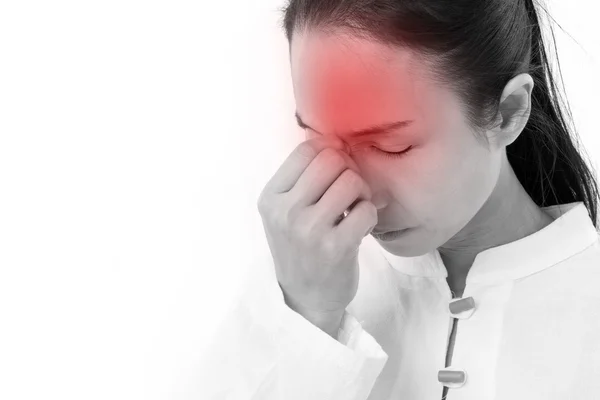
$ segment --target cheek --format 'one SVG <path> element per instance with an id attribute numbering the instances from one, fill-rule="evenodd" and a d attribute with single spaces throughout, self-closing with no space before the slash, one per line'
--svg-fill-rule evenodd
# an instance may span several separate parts
<path id="1" fill-rule="evenodd" d="M 421 223 L 431 226 L 436 226 L 450 224 L 455 217 L 461 218 L 480 201 L 482 196 L 481 192 L 486 190 L 487 175 L 481 161 L 482 155 L 476 155 L 458 145 L 451 145 L 441 141 L 437 143 L 430 143 L 419 155 L 420 160 L 411 160 L 411 166 L 407 162 L 405 167 L 410 173 L 399 172 L 389 177 L 388 186 L 396 202 L 400 204 Z"/>
<path id="2" fill-rule="evenodd" d="M 495 183 L 493 176 L 493 167 L 490 154 L 478 144 L 464 143 L 462 148 L 445 154 L 441 159 L 444 163 L 436 170 L 437 178 L 432 180 L 435 187 L 430 187 L 433 193 L 427 206 L 436 209 L 432 213 L 445 222 L 445 224 L 450 226 L 462 224 L 476 213 L 488 197 L 492 190 Z"/>

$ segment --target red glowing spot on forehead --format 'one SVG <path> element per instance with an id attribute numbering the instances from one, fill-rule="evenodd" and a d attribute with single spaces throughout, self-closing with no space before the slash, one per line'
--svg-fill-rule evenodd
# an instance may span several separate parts
<path id="1" fill-rule="evenodd" d="M 292 58 L 293 76 L 297 107 L 302 122 L 322 134 L 330 133 L 342 136 L 347 136 L 373 128 L 398 124 L 397 128 L 409 125 L 405 121 L 415 120 L 415 89 L 406 63 L 400 59 L 392 62 L 381 54 L 382 50 L 375 43 L 355 41 L 343 44 L 337 39 L 317 39 L 305 37 L 293 47 Z"/>

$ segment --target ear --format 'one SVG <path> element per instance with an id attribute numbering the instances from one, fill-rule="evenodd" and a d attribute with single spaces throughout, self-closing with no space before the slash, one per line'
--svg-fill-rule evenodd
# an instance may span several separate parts
<path id="1" fill-rule="evenodd" d="M 506 85 L 501 96 L 498 113 L 496 117 L 497 122 L 492 130 L 488 131 L 490 144 L 497 148 L 504 148 L 514 142 L 527 124 L 531 111 L 531 95 L 534 85 L 533 79 L 529 74 L 523 73 L 511 79 Z"/>

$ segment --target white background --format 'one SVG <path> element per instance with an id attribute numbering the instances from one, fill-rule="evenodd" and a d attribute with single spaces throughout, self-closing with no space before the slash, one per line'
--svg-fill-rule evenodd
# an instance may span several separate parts
<path id="1" fill-rule="evenodd" d="M 0 3 L 0 399 L 194 399 L 194 392 L 181 383 L 192 378 L 206 342 L 228 305 L 252 259 L 268 251 L 254 203 L 265 182 L 302 137 L 293 117 L 294 107 L 285 37 L 279 25 L 281 1 L 60 1 L 48 2 L 19 0 Z M 600 132 L 597 124 L 600 87 L 600 36 L 597 32 L 595 1 L 552 1 L 552 14 L 572 38 L 556 28 L 564 80 L 578 130 L 597 169 L 600 161 Z"/>

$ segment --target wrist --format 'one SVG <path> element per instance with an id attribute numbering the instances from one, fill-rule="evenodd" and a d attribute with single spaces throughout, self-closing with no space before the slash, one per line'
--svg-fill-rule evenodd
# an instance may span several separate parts
<path id="1" fill-rule="evenodd" d="M 295 303 L 286 295 L 285 291 L 282 290 L 285 303 L 289 308 L 302 316 L 307 320 L 320 329 L 328 334 L 336 340 L 338 339 L 339 330 L 341 326 L 343 317 L 345 313 L 345 309 L 328 310 L 328 311 L 309 309 Z"/>
<path id="2" fill-rule="evenodd" d="M 318 312 L 304 312 L 298 311 L 303 317 L 336 340 L 337 340 L 340 328 L 342 324 L 345 310 L 336 310 L 338 311 Z"/>

